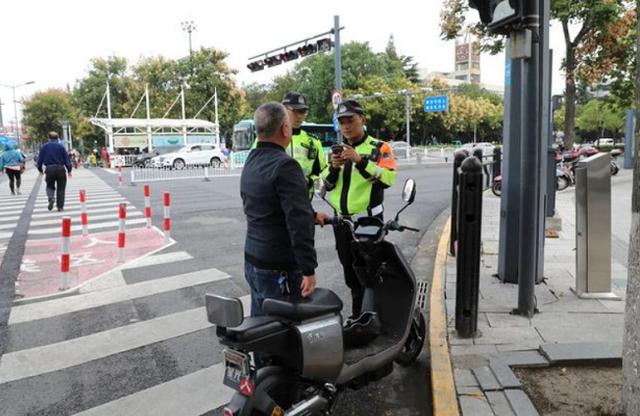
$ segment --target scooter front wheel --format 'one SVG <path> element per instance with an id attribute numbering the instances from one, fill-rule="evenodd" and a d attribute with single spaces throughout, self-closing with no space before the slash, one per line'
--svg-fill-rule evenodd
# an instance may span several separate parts
<path id="1" fill-rule="evenodd" d="M 494 183 L 491 189 L 492 189 L 492 192 L 495 196 L 500 197 L 501 195 L 501 182 L 494 182 Z"/>
<path id="2" fill-rule="evenodd" d="M 423 348 L 426 336 L 426 321 L 422 313 L 419 308 L 415 308 L 410 330 L 408 337 L 403 348 L 395 358 L 395 362 L 402 366 L 409 366 L 415 362 Z"/>

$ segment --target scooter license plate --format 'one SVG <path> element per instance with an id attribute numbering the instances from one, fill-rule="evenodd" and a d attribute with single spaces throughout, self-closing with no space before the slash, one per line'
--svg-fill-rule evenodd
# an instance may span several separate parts
<path id="1" fill-rule="evenodd" d="M 223 351 L 225 366 L 225 372 L 223 384 L 235 390 L 240 390 L 240 382 L 247 379 L 251 376 L 250 358 L 247 354 L 228 348 Z"/>

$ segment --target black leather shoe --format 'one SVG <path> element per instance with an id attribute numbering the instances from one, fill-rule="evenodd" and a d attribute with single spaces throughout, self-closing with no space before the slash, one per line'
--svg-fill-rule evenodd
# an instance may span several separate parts
<path id="1" fill-rule="evenodd" d="M 59 207 L 56 209 L 60 212 L 64 211 L 64 209 Z"/>
<path id="2" fill-rule="evenodd" d="M 50 212 L 53 208 L 54 202 L 51 198 L 48 203 L 48 209 Z"/>

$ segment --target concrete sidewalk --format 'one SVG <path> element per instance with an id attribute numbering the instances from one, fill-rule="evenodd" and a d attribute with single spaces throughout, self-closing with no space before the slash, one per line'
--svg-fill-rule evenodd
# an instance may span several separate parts
<path id="1" fill-rule="evenodd" d="M 569 288 L 575 287 L 575 196 L 573 187 L 557 194 L 557 213 L 562 219 L 562 230 L 557 239 L 546 239 L 544 274 L 546 281 L 535 288 L 539 312 L 531 320 L 509 314 L 517 306 L 518 286 L 513 284 L 503 284 L 494 276 L 497 272 L 500 200 L 489 193 L 484 196 L 482 232 L 482 253 L 480 269 L 480 291 L 478 325 L 479 333 L 474 339 L 463 339 L 457 336 L 455 329 L 456 264 L 454 257 L 447 256 L 443 274 L 448 340 L 457 398 L 461 413 L 465 415 L 538 415 L 511 369 L 517 367 L 531 367 L 603 359 L 616 360 L 621 358 L 627 273 L 626 266 L 630 223 L 631 171 L 622 171 L 612 182 L 612 274 L 613 290 L 623 301 L 586 300 L 578 298 Z"/>

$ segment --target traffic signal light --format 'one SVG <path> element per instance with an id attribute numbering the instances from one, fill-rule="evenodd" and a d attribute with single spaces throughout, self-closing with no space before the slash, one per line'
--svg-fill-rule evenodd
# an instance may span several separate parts
<path id="1" fill-rule="evenodd" d="M 270 57 L 265 58 L 265 63 L 268 67 L 272 67 L 278 65 L 282 63 L 282 60 L 279 55 L 275 55 Z"/>
<path id="2" fill-rule="evenodd" d="M 330 38 L 324 38 L 317 41 L 317 47 L 318 51 L 325 52 L 326 52 L 330 51 L 333 45 L 333 43 Z"/>
<path id="3" fill-rule="evenodd" d="M 307 44 L 297 49 L 299 56 L 304 57 L 308 55 L 315 54 L 317 51 L 317 45 L 315 44 Z"/>
<path id="4" fill-rule="evenodd" d="M 247 67 L 249 69 L 253 72 L 259 71 L 264 69 L 265 64 L 264 60 L 257 60 L 259 61 L 255 61 L 248 64 Z"/>
<path id="5" fill-rule="evenodd" d="M 504 34 L 523 20 L 523 0 L 469 0 L 469 6 L 478 10 L 481 22 L 487 26 L 491 32 Z"/>

